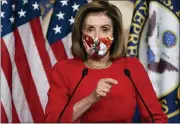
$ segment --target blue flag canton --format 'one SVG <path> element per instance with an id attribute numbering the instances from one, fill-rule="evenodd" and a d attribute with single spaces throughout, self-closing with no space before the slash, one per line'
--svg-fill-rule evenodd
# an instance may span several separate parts
<path id="1" fill-rule="evenodd" d="M 36 17 L 39 17 L 40 15 L 39 1 L 37 0 L 1 0 L 1 37 L 2 37 L 11 32 L 17 27 L 22 25 L 26 23 Z"/>
<path id="2" fill-rule="evenodd" d="M 60 40 L 66 36 L 71 32 L 72 26 L 73 25 L 75 16 L 80 6 L 81 6 L 87 3 L 87 0 L 66 0 L 58 1 L 58 0 L 55 2 L 54 9 L 54 10 L 50 21 L 48 30 L 47 34 L 47 38 L 49 43 L 52 44 L 57 41 Z"/>

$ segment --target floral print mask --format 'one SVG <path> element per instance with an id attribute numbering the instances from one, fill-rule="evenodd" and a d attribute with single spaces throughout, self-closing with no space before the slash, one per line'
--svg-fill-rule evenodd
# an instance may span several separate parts
<path id="1" fill-rule="evenodd" d="M 89 56 L 97 58 L 100 58 L 106 55 L 111 46 L 111 45 L 113 42 L 114 38 L 112 36 L 108 37 L 101 38 L 97 39 L 99 38 L 94 38 L 90 36 L 84 34 L 83 37 L 83 44 L 86 51 Z"/>

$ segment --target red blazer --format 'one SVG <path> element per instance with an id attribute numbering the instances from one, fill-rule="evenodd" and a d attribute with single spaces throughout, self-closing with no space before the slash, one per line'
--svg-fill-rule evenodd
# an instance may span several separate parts
<path id="1" fill-rule="evenodd" d="M 155 122 L 167 122 L 167 116 L 163 113 L 162 108 L 157 98 L 154 90 L 146 72 L 142 64 L 135 58 L 131 58 L 125 57 L 113 61 L 112 65 L 108 68 L 104 69 L 88 69 L 88 74 L 84 78 L 79 86 L 72 99 L 64 114 L 61 119 L 61 122 L 72 122 L 73 107 L 75 103 L 79 101 L 85 97 L 91 94 L 96 87 L 98 81 L 102 78 L 112 78 L 118 81 L 118 85 L 113 85 L 110 91 L 107 96 L 101 99 L 97 102 L 92 105 L 76 122 L 132 122 L 132 121 L 136 106 L 137 103 L 141 114 L 141 118 L 143 122 L 151 122 L 151 119 L 145 107 L 136 92 L 132 84 L 128 78 L 124 74 L 124 69 L 127 68 L 130 70 L 132 78 L 135 84 L 147 105 L 153 115 Z M 81 77 L 82 71 L 86 66 L 84 65 L 83 61 L 77 58 L 67 60 L 57 63 L 54 67 L 52 73 L 52 80 L 50 83 L 50 88 L 48 94 L 48 103 L 45 111 L 46 115 L 45 122 L 57 122 L 58 117 L 67 102 L 69 96 L 70 96 Z"/>

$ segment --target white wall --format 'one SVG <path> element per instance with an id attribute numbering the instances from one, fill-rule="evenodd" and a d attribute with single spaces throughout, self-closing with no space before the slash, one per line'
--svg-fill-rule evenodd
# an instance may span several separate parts
<path id="1" fill-rule="evenodd" d="M 124 0 L 122 1 L 118 0 L 120 1 L 114 0 L 109 0 L 112 4 L 116 5 L 120 10 L 122 14 L 123 21 L 124 33 L 125 38 L 126 42 L 128 40 L 128 36 L 131 22 L 133 11 L 133 7 L 134 7 L 133 3 L 127 0 L 126 1 Z"/>

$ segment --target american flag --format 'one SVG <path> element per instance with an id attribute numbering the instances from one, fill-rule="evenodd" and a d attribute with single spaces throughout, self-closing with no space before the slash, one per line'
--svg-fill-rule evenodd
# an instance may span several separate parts
<path id="1" fill-rule="evenodd" d="M 87 3 L 87 0 L 64 0 L 62 1 L 56 0 L 53 13 L 50 20 L 49 27 L 47 33 L 47 38 L 50 45 L 54 54 L 56 59 L 59 61 L 66 59 L 73 58 L 73 57 L 70 51 L 71 45 L 72 44 L 71 39 L 71 31 L 75 16 L 77 11 L 78 11 L 79 7 Z"/>
<path id="2" fill-rule="evenodd" d="M 1 87 L 1 122 L 44 122 L 44 113 L 48 98 L 47 99 L 47 94 L 49 87 L 49 79 L 50 71 L 52 67 L 57 61 L 65 59 L 72 58 L 72 55 L 70 54 L 71 40 L 70 41 L 71 33 L 71 28 L 73 24 L 75 15 L 81 5 L 82 5 L 88 2 L 81 0 L 61 1 L 57 0 L 54 7 L 54 11 L 49 25 L 47 36 L 48 41 L 44 36 L 41 25 L 41 20 L 39 4 L 39 0 L 1 0 L 1 73 L 0 77 Z"/>
<path id="3" fill-rule="evenodd" d="M 7 0 L 2 0 L 1 3 L 1 54 L 2 55 L 1 64 L 1 122 L 43 122 L 44 116 L 45 107 L 47 102 L 47 92 L 49 88 L 49 71 L 52 67 L 50 61 L 48 53 L 45 47 L 45 41 L 41 26 L 40 12 L 39 3 L 37 0 Z"/>

